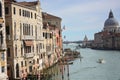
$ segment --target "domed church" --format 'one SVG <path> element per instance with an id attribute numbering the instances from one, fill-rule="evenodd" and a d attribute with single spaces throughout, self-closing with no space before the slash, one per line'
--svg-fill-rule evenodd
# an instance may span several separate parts
<path id="1" fill-rule="evenodd" d="M 104 31 L 113 32 L 118 32 L 118 31 L 120 27 L 119 28 L 119 23 L 114 17 L 112 10 L 110 10 L 108 19 L 105 21 L 104 26 Z"/>
<path id="2" fill-rule="evenodd" d="M 105 21 L 103 30 L 100 32 L 94 34 L 94 41 L 93 48 L 100 49 L 109 49 L 120 50 L 120 28 L 119 23 L 114 17 L 112 10 L 110 10 L 109 15 L 107 20 Z"/>

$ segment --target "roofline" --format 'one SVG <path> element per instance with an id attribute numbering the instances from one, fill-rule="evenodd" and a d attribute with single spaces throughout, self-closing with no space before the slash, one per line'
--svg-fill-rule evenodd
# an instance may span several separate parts
<path id="1" fill-rule="evenodd" d="M 46 12 L 42 12 L 42 14 L 46 14 L 50 16 L 52 16 L 61 20 L 63 19 L 59 17 L 48 13 Z"/>
<path id="2" fill-rule="evenodd" d="M 24 6 L 26 5 L 19 4 L 19 2 L 11 2 L 11 4 L 15 5 L 26 8 L 32 10 L 36 11 L 36 9 L 32 7 Z"/>

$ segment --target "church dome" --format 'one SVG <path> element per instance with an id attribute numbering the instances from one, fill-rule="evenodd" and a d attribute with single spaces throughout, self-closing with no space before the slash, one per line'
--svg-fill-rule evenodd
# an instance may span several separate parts
<path id="1" fill-rule="evenodd" d="M 118 27 L 119 26 L 119 22 L 115 19 L 113 14 L 112 11 L 110 11 L 108 19 L 106 20 L 104 24 L 104 28 L 114 27 Z"/>

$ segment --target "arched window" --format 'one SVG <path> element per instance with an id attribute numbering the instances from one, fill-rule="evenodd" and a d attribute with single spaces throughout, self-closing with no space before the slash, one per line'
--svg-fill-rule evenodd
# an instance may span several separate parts
<path id="1" fill-rule="evenodd" d="M 16 67 L 16 77 L 19 77 L 19 64 L 17 62 Z"/>
<path id="2" fill-rule="evenodd" d="M 2 17 L 2 3 L 0 1 L 0 17 Z"/>

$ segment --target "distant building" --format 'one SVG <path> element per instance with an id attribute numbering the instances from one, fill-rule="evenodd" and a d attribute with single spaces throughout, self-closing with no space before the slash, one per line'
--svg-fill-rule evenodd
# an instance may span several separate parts
<path id="1" fill-rule="evenodd" d="M 6 47 L 6 41 L 5 28 L 5 17 L 4 4 L 4 0 L 0 0 L 0 80 L 6 80 L 7 76 L 7 64 L 6 51 L 7 50 Z"/>
<path id="2" fill-rule="evenodd" d="M 88 39 L 86 35 L 85 35 L 82 45 L 82 47 L 87 47 L 88 41 Z"/>
<path id="3" fill-rule="evenodd" d="M 120 27 L 118 21 L 115 19 L 112 11 L 110 11 L 109 14 L 108 19 L 105 21 L 103 30 L 101 32 L 95 33 L 94 38 L 94 43 L 93 48 L 104 49 L 116 49 L 120 50 Z"/>

